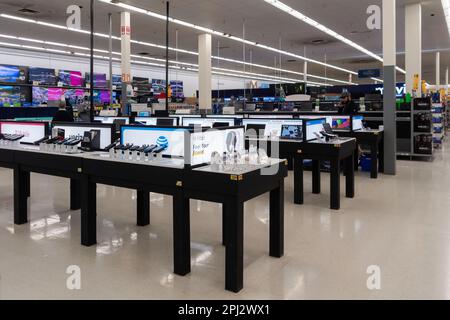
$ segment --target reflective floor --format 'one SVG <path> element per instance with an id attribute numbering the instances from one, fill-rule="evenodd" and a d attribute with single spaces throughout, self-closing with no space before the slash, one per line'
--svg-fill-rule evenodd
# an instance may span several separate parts
<path id="1" fill-rule="evenodd" d="M 69 211 L 69 181 L 64 179 L 32 174 L 31 222 L 23 226 L 13 226 L 12 170 L 0 169 L 0 299 L 382 299 L 450 299 L 450 143 L 445 150 L 438 150 L 433 162 L 398 161 L 398 176 L 382 176 L 377 180 L 370 180 L 367 173 L 358 173 L 356 180 L 356 199 L 342 199 L 342 209 L 338 212 L 329 210 L 328 175 L 322 174 L 323 195 L 311 195 L 311 173 L 305 173 L 306 205 L 298 206 L 293 204 L 292 174 L 286 179 L 285 210 L 285 255 L 281 260 L 268 257 L 268 195 L 263 196 L 247 203 L 245 207 L 245 264 L 244 289 L 238 295 L 224 291 L 224 248 L 221 244 L 221 205 L 197 201 L 191 201 L 192 259 L 192 273 L 185 277 L 175 276 L 172 272 L 172 198 L 151 194 L 151 227 L 137 227 L 135 213 L 135 191 L 103 186 L 98 186 L 98 245 L 88 248 L 80 246 L 80 211 Z M 68 290 L 66 269 L 74 264 L 81 270 L 81 290 Z M 378 274 L 367 274 L 369 266 L 379 266 L 380 290 L 369 290 L 367 284 L 377 284 L 372 277 Z"/>

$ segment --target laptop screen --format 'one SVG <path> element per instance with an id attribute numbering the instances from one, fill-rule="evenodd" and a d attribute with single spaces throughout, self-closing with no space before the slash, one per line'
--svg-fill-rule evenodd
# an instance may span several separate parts
<path id="1" fill-rule="evenodd" d="M 282 125 L 281 136 L 281 138 L 286 139 L 302 140 L 303 138 L 303 133 L 302 126 L 300 125 Z"/>

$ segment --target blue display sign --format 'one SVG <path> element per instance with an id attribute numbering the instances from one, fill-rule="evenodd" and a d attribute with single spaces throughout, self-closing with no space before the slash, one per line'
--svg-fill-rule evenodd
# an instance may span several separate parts
<path id="1" fill-rule="evenodd" d="M 367 78 L 380 77 L 381 75 L 381 70 L 379 69 L 363 69 L 358 71 L 358 78 L 362 79 Z"/>

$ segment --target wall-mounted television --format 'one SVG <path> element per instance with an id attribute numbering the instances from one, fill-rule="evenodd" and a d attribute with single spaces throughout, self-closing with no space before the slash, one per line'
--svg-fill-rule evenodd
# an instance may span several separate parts
<path id="1" fill-rule="evenodd" d="M 11 83 L 26 83 L 28 79 L 28 69 L 27 67 L 8 65 L 0 65 L 0 82 Z"/>
<path id="2" fill-rule="evenodd" d="M 33 67 L 29 68 L 29 80 L 31 83 L 36 82 L 40 84 L 47 85 L 56 85 L 57 83 L 57 78 L 56 74 L 55 69 L 43 68 L 36 68 Z"/>
<path id="3" fill-rule="evenodd" d="M 59 70 L 58 75 L 59 81 L 63 83 L 64 86 L 83 86 L 83 80 L 82 73 L 77 71 L 76 71 Z"/>
<path id="4" fill-rule="evenodd" d="M 48 100 L 48 90 L 47 88 L 39 87 L 33 87 L 32 90 L 32 105 L 35 106 L 41 105 L 43 104 L 47 104 Z"/>
<path id="5" fill-rule="evenodd" d="M 116 87 L 116 89 L 121 89 L 122 87 L 122 79 L 121 75 L 112 75 L 112 85 Z"/>

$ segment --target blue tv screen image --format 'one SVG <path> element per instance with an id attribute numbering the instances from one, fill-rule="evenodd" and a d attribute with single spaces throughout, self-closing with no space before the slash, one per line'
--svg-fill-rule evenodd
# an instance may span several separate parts
<path id="1" fill-rule="evenodd" d="M 32 104 L 33 106 L 37 106 L 48 102 L 48 90 L 47 88 L 37 87 L 33 87 L 32 90 Z"/>
<path id="2" fill-rule="evenodd" d="M 16 86 L 0 86 L 0 107 L 18 107 L 22 106 L 23 100 L 23 96 L 21 93 L 21 88 Z"/>
<path id="3" fill-rule="evenodd" d="M 0 65 L 0 82 L 13 83 L 22 83 L 26 82 L 27 74 L 27 69 L 26 67 L 22 67 L 9 65 Z"/>
<path id="4" fill-rule="evenodd" d="M 40 84 L 47 85 L 56 85 L 57 81 L 57 79 L 55 69 L 41 68 L 34 68 L 34 67 L 29 69 L 29 79 L 30 83 L 37 82 Z"/>
<path id="5" fill-rule="evenodd" d="M 112 75 L 112 82 L 113 86 L 116 86 L 116 89 L 121 89 L 122 85 L 122 77 L 119 75 Z"/>
<path id="6" fill-rule="evenodd" d="M 106 88 L 108 87 L 106 78 L 106 74 L 94 73 L 94 87 L 97 88 Z M 88 73 L 86 73 L 86 84 L 90 84 L 90 74 Z"/>

